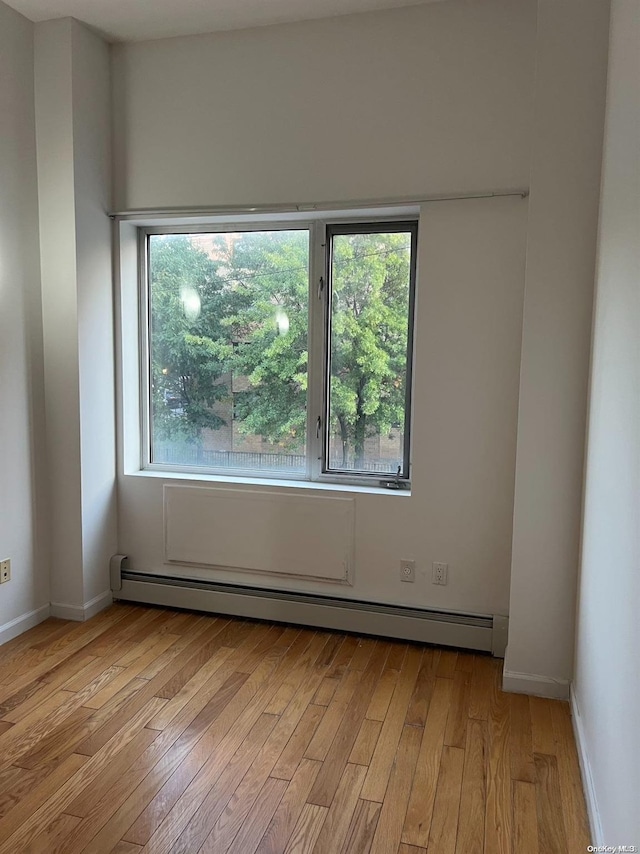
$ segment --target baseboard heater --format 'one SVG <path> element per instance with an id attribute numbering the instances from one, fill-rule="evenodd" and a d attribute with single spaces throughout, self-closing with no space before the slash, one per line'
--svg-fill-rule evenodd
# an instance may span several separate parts
<path id="1" fill-rule="evenodd" d="M 505 657 L 508 618 L 496 615 L 477 615 L 431 609 L 421 609 L 327 596 L 293 592 L 138 572 L 121 568 L 115 557 L 112 561 L 111 583 L 114 599 L 118 600 L 186 609 L 240 617 L 308 626 L 490 652 L 497 657 Z"/>

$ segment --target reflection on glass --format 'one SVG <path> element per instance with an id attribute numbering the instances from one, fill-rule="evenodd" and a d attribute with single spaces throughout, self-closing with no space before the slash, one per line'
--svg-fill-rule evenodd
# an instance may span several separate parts
<path id="1" fill-rule="evenodd" d="M 329 435 L 327 469 L 366 472 L 403 473 L 404 436 L 407 378 L 411 273 L 411 232 L 391 231 L 369 233 L 333 234 L 331 272 L 332 279 L 329 396 Z"/>
<path id="2" fill-rule="evenodd" d="M 306 427 L 309 234 L 304 228 L 291 230 L 155 235 L 149 236 L 150 372 L 152 463 L 299 472 L 305 471 L 305 431 Z"/>

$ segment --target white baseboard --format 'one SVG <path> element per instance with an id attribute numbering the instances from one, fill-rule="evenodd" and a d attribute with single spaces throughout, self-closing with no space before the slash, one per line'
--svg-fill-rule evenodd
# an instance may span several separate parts
<path id="1" fill-rule="evenodd" d="M 526 694 L 554 699 L 569 700 L 570 688 L 568 680 L 560 680 L 545 676 L 511 671 L 504 669 L 503 674 L 503 690 L 507 692 Z"/>
<path id="2" fill-rule="evenodd" d="M 58 603 L 52 602 L 50 606 L 50 612 L 52 617 L 67 620 L 80 621 L 84 621 L 84 606 L 80 605 L 74 605 L 66 603 Z"/>
<path id="3" fill-rule="evenodd" d="M 571 713 L 574 735 L 576 743 L 590 827 L 592 844 L 597 847 L 605 845 L 600 813 L 598 808 L 593 777 L 586 747 L 586 739 L 573 684 L 570 685 L 570 699 Z"/>
<path id="4" fill-rule="evenodd" d="M 112 591 L 106 591 L 88 602 L 83 606 L 60 603 L 50 603 L 20 616 L 0 626 L 0 646 L 39 624 L 50 616 L 68 620 L 81 621 L 87 620 L 111 604 L 113 600 Z"/>
<path id="5" fill-rule="evenodd" d="M 50 605 L 48 604 L 22 615 L 0 626 L 0 645 L 9 641 L 42 622 L 50 616 Z"/>
<path id="6" fill-rule="evenodd" d="M 360 602 L 326 596 L 230 585 L 198 579 L 180 579 L 127 570 L 122 577 L 117 567 L 112 582 L 117 600 L 194 610 L 254 619 L 318 627 L 324 629 L 385 636 L 424 643 L 489 651 L 501 655 L 505 633 L 503 617 L 498 632 L 494 631 L 494 619 L 486 615 L 455 615 L 455 620 L 445 613 L 370 602 Z"/>
<path id="7" fill-rule="evenodd" d="M 112 603 L 113 599 L 110 589 L 95 597 L 83 605 L 77 605 L 65 603 L 56 603 L 52 602 L 50 606 L 50 615 L 62 619 L 77 621 L 84 621 L 94 616 Z"/>
<path id="8" fill-rule="evenodd" d="M 87 620 L 94 616 L 101 611 L 110 606 L 113 602 L 113 596 L 111 590 L 107 590 L 84 604 L 84 619 Z"/>

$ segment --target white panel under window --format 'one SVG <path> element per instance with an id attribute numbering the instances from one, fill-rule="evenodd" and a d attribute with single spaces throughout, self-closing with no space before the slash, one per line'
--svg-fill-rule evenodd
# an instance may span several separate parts
<path id="1" fill-rule="evenodd" d="M 348 498 L 285 495 L 277 492 L 174 486 L 166 485 L 164 489 L 164 515 L 165 559 L 167 563 L 233 569 L 351 584 L 354 558 L 354 499 Z"/>

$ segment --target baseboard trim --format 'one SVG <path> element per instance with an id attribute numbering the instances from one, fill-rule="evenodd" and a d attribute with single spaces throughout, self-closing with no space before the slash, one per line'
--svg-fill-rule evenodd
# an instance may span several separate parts
<path id="1" fill-rule="evenodd" d="M 50 613 L 53 617 L 66 620 L 80 621 L 84 621 L 84 606 L 80 605 L 74 605 L 66 603 L 61 603 L 51 602 L 50 609 Z"/>
<path id="2" fill-rule="evenodd" d="M 559 680 L 546 676 L 503 670 L 503 691 L 513 693 L 520 693 L 554 699 L 569 700 L 570 688 L 568 680 Z"/>
<path id="3" fill-rule="evenodd" d="M 77 605 L 66 603 L 58 603 L 52 602 L 50 606 L 50 615 L 58 618 L 75 621 L 84 621 L 91 618 L 111 604 L 113 600 L 112 592 L 110 590 L 102 593 L 87 602 L 83 605 Z"/>
<path id="4" fill-rule="evenodd" d="M 84 620 L 89 619 L 101 611 L 110 606 L 113 602 L 113 595 L 111 590 L 107 590 L 85 603 L 84 610 L 85 615 Z"/>
<path id="5" fill-rule="evenodd" d="M 127 570 L 121 574 L 117 568 L 113 579 L 115 599 L 178 608 L 343 631 L 491 652 L 498 657 L 502 654 L 506 618 L 499 618 L 498 630 L 494 631 L 495 617 L 420 609 L 306 593 L 209 582 L 198 579 L 155 575 Z"/>
<path id="6" fill-rule="evenodd" d="M 50 616 L 50 605 L 48 604 L 26 613 L 0 626 L 0 646 L 39 624 Z"/>
<path id="7" fill-rule="evenodd" d="M 572 721 L 584 791 L 591 834 L 592 845 L 598 847 L 605 845 L 600 813 L 598 807 L 593 777 L 586 747 L 586 738 L 573 683 L 570 686 L 570 704 Z"/>

